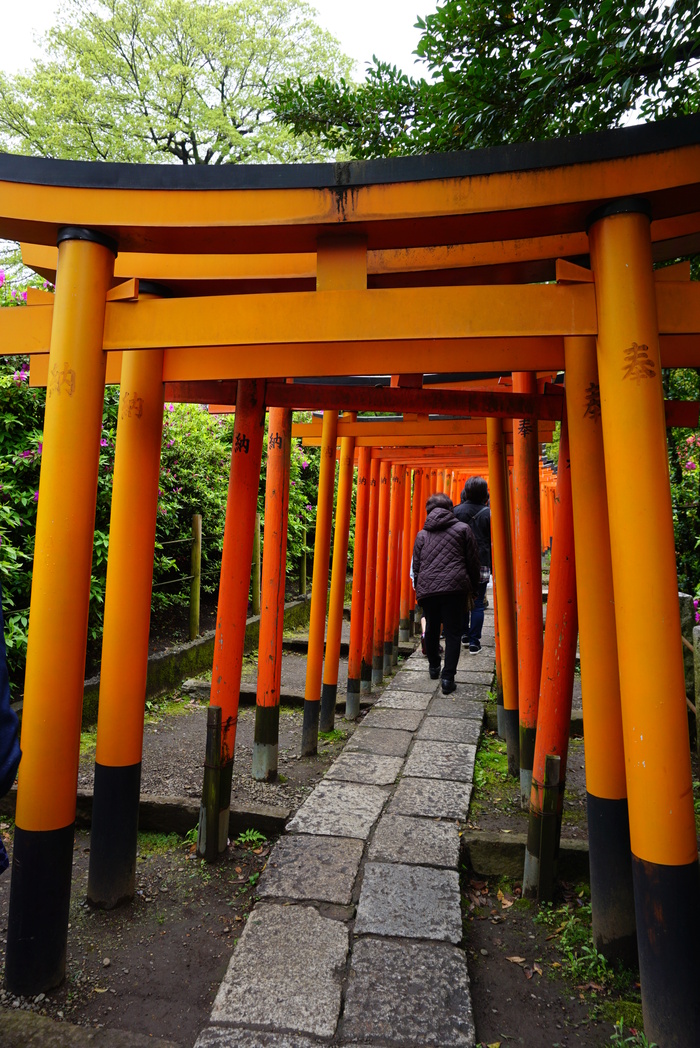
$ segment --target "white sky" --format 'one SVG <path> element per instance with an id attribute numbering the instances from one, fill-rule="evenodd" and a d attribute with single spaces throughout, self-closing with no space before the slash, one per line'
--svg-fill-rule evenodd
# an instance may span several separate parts
<path id="1" fill-rule="evenodd" d="M 417 15 L 423 16 L 436 8 L 437 0 L 308 0 L 319 11 L 319 22 L 337 37 L 343 50 L 358 62 L 356 77 L 362 78 L 365 65 L 375 53 L 379 59 L 398 65 L 407 74 L 419 75 L 419 68 L 414 66 L 415 58 L 411 53 L 418 43 L 419 31 L 413 28 Z M 6 1 L 3 5 L 0 36 L 0 70 L 10 73 L 26 68 L 40 52 L 34 41 L 52 25 L 61 0 L 30 0 L 26 5 Z"/>

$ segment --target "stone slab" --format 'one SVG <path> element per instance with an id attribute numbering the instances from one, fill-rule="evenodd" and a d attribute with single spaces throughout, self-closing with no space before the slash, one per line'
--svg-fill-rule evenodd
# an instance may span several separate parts
<path id="1" fill-rule="evenodd" d="M 493 670 L 480 672 L 476 670 L 472 670 L 458 667 L 455 676 L 455 681 L 459 684 L 473 684 L 490 686 L 494 678 L 494 674 Z"/>
<path id="2" fill-rule="evenodd" d="M 249 917 L 214 1002 L 210 1021 L 273 1027 L 319 1037 L 332 1038 L 336 1028 L 341 1008 L 341 982 L 349 946 L 348 930 L 344 924 L 322 917 L 311 907 L 258 904 Z"/>
<path id="3" fill-rule="evenodd" d="M 405 778 L 400 782 L 387 808 L 388 813 L 405 815 L 466 820 L 471 793 L 471 784 L 457 782 L 444 782 L 434 779 L 421 779 Z"/>
<path id="4" fill-rule="evenodd" d="M 340 1044 L 386 1045 L 396 1048 L 474 1048 L 475 1036 L 465 955 L 453 946 L 443 943 L 401 943 L 372 939 L 356 941 L 353 951 L 343 1016 L 340 1027 Z"/>
<path id="5" fill-rule="evenodd" d="M 435 940 L 459 943 L 462 937 L 462 928 L 458 873 L 451 869 L 437 869 L 414 865 L 366 862 L 354 929 L 355 936 L 366 934 Z"/>
<path id="6" fill-rule="evenodd" d="M 403 766 L 403 758 L 362 752 L 350 752 L 346 749 L 335 761 L 325 776 L 325 780 L 337 780 L 381 786 L 393 785 Z"/>
<path id="7" fill-rule="evenodd" d="M 364 845 L 363 840 L 322 836 L 290 835 L 280 839 L 274 847 L 256 888 L 257 894 L 262 897 L 272 897 L 301 900 L 316 900 L 341 905 L 349 905 L 352 901 L 352 892 L 362 856 Z"/>
<path id="8" fill-rule="evenodd" d="M 398 757 L 404 757 L 407 753 L 412 740 L 412 733 L 407 731 L 385 728 L 375 728 L 362 726 L 358 727 L 345 747 L 345 752 L 361 751 L 374 754 Z"/>
<path id="9" fill-rule="evenodd" d="M 404 771 L 405 777 L 430 778 L 472 783 L 476 747 L 455 742 L 435 741 L 417 741 L 407 761 Z"/>
<path id="10" fill-rule="evenodd" d="M 368 853 L 368 860 L 376 862 L 388 862 L 441 867 L 457 869 L 459 863 L 460 839 L 456 823 L 427 819 L 385 814 L 378 823 Z"/>
<path id="11" fill-rule="evenodd" d="M 428 663 L 426 657 L 421 655 L 417 657 L 412 657 L 400 665 L 399 672 L 407 671 L 412 672 L 422 672 L 427 674 Z"/>
<path id="12" fill-rule="evenodd" d="M 416 736 L 418 740 L 429 741 L 457 742 L 472 745 L 477 745 L 481 734 L 481 722 L 476 718 L 456 718 L 441 716 L 433 716 L 427 715 Z"/>
<path id="13" fill-rule="evenodd" d="M 419 728 L 424 715 L 422 710 L 383 708 L 373 707 L 362 720 L 362 727 L 399 729 L 414 732 Z"/>
<path id="14" fill-rule="evenodd" d="M 209 1027 L 199 1035 L 194 1048 L 318 1048 L 319 1042 L 301 1035 L 273 1032 L 258 1032 L 228 1027 Z"/>
<path id="15" fill-rule="evenodd" d="M 483 716 L 485 697 L 484 689 L 475 689 L 470 692 L 467 687 L 458 685 L 457 690 L 448 696 L 437 695 L 433 698 L 429 708 L 429 715 L 434 716 L 444 716 L 452 718 L 475 718 L 481 723 Z"/>
<path id="16" fill-rule="evenodd" d="M 417 710 L 423 710 L 427 709 L 433 697 L 433 692 L 427 693 L 421 693 L 388 688 L 387 687 L 373 709 L 383 709 L 387 708 Z"/>
<path id="17" fill-rule="evenodd" d="M 366 840 L 388 797 L 388 792 L 381 787 L 337 781 L 323 781 L 314 790 L 287 825 L 287 832 L 304 833 L 356 838 Z"/>
<path id="18" fill-rule="evenodd" d="M 424 674 L 414 672 L 400 673 L 395 680 L 396 685 L 402 690 L 409 691 L 427 692 L 432 693 L 439 684 L 439 681 L 432 680 L 429 675 L 427 659 L 424 664 Z"/>

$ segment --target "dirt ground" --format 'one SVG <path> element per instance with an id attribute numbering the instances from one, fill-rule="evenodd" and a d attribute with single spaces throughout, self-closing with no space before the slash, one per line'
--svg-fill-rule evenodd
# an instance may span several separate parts
<path id="1" fill-rule="evenodd" d="M 189 1048 L 207 1020 L 214 997 L 241 928 L 255 898 L 255 884 L 274 841 L 232 842 L 222 862 L 211 867 L 196 858 L 193 846 L 177 838 L 141 834 L 135 902 L 108 914 L 86 905 L 89 833 L 76 833 L 66 981 L 60 988 L 35 1000 L 18 999 L 0 990 L 0 1006 L 30 1009 L 78 1025 L 129 1030 L 168 1039 Z M 463 868 L 462 879 L 465 944 L 469 966 L 478 1045 L 487 1048 L 523 1045 L 532 1048 L 596 1048 L 609 1044 L 618 1010 L 627 1009 L 626 1034 L 637 1019 L 639 994 L 633 975 L 611 987 L 593 962 L 571 973 L 572 939 L 586 934 L 587 885 L 561 884 L 553 908 L 541 914 L 536 905 L 521 899 L 518 882 L 484 879 Z M 200 798 L 206 717 L 206 696 L 178 692 L 165 709 L 153 711 L 145 730 L 142 793 Z M 241 807 L 248 800 L 296 809 L 343 747 L 356 725 L 337 720 L 334 735 L 321 739 L 318 757 L 299 759 L 302 713 L 300 706 L 280 711 L 280 781 L 258 785 L 249 778 L 255 709 L 240 710 L 233 798 Z M 483 743 L 496 762 L 494 775 L 478 775 L 469 817 L 469 830 L 525 831 L 527 816 L 520 810 L 518 784 L 498 772 L 498 739 L 485 733 Z M 573 739 L 570 746 L 563 837 L 586 838 L 583 740 Z M 0 878 L 0 947 L 6 939 L 9 875 Z M 88 738 L 80 767 L 80 786 L 90 788 L 94 755 Z M 303 675 L 303 659 L 287 655 L 290 690 Z M 11 850 L 12 824 L 0 821 L 0 832 Z"/>

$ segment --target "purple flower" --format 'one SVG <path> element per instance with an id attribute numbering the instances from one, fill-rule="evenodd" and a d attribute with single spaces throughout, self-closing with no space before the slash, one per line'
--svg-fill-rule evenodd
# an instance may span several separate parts
<path id="1" fill-rule="evenodd" d="M 39 441 L 37 445 L 37 454 L 42 454 L 43 450 L 43 442 Z"/>
<path id="2" fill-rule="evenodd" d="M 5 278 L 5 273 L 4 269 L 0 268 L 0 287 L 4 284 Z"/>
<path id="3" fill-rule="evenodd" d="M 295 480 L 291 480 L 290 483 L 292 486 L 296 486 L 296 482 Z"/>
<path id="4" fill-rule="evenodd" d="M 693 471 L 697 469 L 697 464 L 692 460 L 688 460 L 685 465 L 686 470 L 691 471 Z"/>
<path id="5" fill-rule="evenodd" d="M 302 463 L 302 469 L 304 469 L 308 468 L 309 463 L 305 460 L 303 460 Z"/>
<path id="6" fill-rule="evenodd" d="M 33 498 L 33 501 L 38 502 L 39 496 L 39 490 L 35 491 Z"/>
<path id="7" fill-rule="evenodd" d="M 312 509 L 312 505 L 310 504 L 306 504 L 306 509 L 307 511 L 311 511 Z"/>
<path id="8" fill-rule="evenodd" d="M 103 437 L 100 441 L 100 446 L 103 447 L 107 447 L 108 445 L 108 441 L 105 439 Z"/>
<path id="9" fill-rule="evenodd" d="M 21 293 L 21 297 L 26 303 L 27 299 L 27 292 L 26 290 Z"/>

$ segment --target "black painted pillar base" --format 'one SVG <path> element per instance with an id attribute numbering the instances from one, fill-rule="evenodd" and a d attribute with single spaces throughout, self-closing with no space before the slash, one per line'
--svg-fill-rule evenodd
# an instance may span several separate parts
<path id="1" fill-rule="evenodd" d="M 65 969 L 75 823 L 52 831 L 27 831 L 16 827 L 14 839 L 5 972 L 5 986 L 15 995 L 31 996 L 48 991 L 63 982 Z"/>
<path id="2" fill-rule="evenodd" d="M 632 969 L 638 969 L 637 940 L 627 799 L 603 799 L 587 793 L 587 804 L 593 941 L 597 950 L 611 962 L 619 962 Z"/>
<path id="3" fill-rule="evenodd" d="M 320 705 L 320 717 L 319 730 L 323 732 L 328 732 L 334 730 L 337 693 L 337 684 L 326 684 L 325 681 L 322 686 Z"/>
<path id="4" fill-rule="evenodd" d="M 141 763 L 123 767 L 106 766 L 95 762 L 87 899 L 93 906 L 109 910 L 134 898 L 141 771 Z"/>
<path id="5" fill-rule="evenodd" d="M 346 696 L 345 720 L 349 721 L 354 720 L 360 715 L 360 706 L 361 682 L 359 678 L 356 679 L 348 678 Z"/>
<path id="6" fill-rule="evenodd" d="M 520 783 L 521 805 L 525 809 L 529 808 L 532 780 L 532 775 L 536 737 L 536 728 L 519 725 L 520 776 Z"/>
<path id="7" fill-rule="evenodd" d="M 252 766 L 252 776 L 257 781 L 271 782 L 277 780 L 278 768 L 279 712 L 279 705 L 269 706 L 256 705 L 256 712 Z"/>
<path id="8" fill-rule="evenodd" d="M 372 676 L 372 666 L 363 659 L 361 663 L 360 676 L 360 690 L 361 694 L 371 694 Z"/>
<path id="9" fill-rule="evenodd" d="M 372 672 L 372 676 L 371 680 L 373 685 L 381 685 L 383 678 L 383 656 L 373 655 Z"/>
<path id="10" fill-rule="evenodd" d="M 519 714 L 517 709 L 509 710 L 504 708 L 503 720 L 507 754 L 508 772 L 513 778 L 519 778 L 520 770 L 519 743 Z"/>
<path id="11" fill-rule="evenodd" d="M 697 990 L 700 978 L 700 873 L 697 859 L 689 865 L 664 866 L 642 860 L 633 855 L 632 861 L 644 1026 L 647 1039 L 665 1048 L 689 1048 L 700 1044 L 700 995 Z"/>
<path id="12" fill-rule="evenodd" d="M 393 641 L 385 641 L 383 649 L 383 675 L 386 676 L 390 675 L 392 670 L 393 650 Z"/>
<path id="13" fill-rule="evenodd" d="M 301 756 L 312 756 L 317 753 L 320 706 L 320 701 L 316 700 L 314 701 L 305 699 L 304 704 L 302 732 Z"/>
<path id="14" fill-rule="evenodd" d="M 400 619 L 399 626 L 399 633 L 398 635 L 399 643 L 407 643 L 410 638 L 410 619 Z"/>

